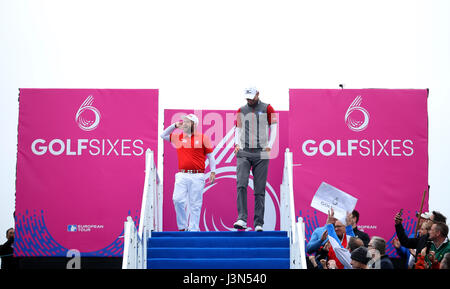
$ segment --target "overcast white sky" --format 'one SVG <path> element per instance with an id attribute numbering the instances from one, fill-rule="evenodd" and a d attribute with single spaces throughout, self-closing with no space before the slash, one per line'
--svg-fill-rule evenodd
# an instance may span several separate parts
<path id="1" fill-rule="evenodd" d="M 274 1 L 250 0 L 126 1 L 0 0 L 0 120 L 2 136 L 0 146 L 0 243 L 4 238 L 4 232 L 13 225 L 18 108 L 18 88 L 160 88 L 160 133 L 162 129 L 162 112 L 168 108 L 236 109 L 242 102 L 241 92 L 244 87 L 255 84 L 260 90 L 262 99 L 273 104 L 277 110 L 288 110 L 288 88 L 338 88 L 338 83 L 344 83 L 347 88 L 429 88 L 429 182 L 431 186 L 430 207 L 450 216 L 450 145 L 450 112 L 450 0 L 406 0 Z"/>

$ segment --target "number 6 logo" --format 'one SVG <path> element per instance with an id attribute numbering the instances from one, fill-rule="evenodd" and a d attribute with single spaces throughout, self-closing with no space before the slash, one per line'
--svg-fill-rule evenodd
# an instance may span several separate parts
<path id="1" fill-rule="evenodd" d="M 356 132 L 362 131 L 366 129 L 369 123 L 369 120 L 370 116 L 368 111 L 362 107 L 360 105 L 362 101 L 362 97 L 361 96 L 357 96 L 347 110 L 346 114 L 345 115 L 345 122 L 350 129 Z M 363 120 L 355 119 L 355 113 L 358 111 L 362 113 L 364 118 Z M 352 116 L 353 113 L 353 118 Z"/>
<path id="2" fill-rule="evenodd" d="M 92 106 L 94 99 L 92 96 L 88 96 L 77 111 L 75 119 L 81 129 L 85 131 L 90 131 L 95 129 L 99 124 L 101 116 L 99 110 L 96 108 Z M 90 120 L 86 119 L 86 115 L 84 116 L 83 117 L 83 113 L 87 113 L 85 112 L 90 111 L 94 113 L 95 118 L 94 120 Z"/>

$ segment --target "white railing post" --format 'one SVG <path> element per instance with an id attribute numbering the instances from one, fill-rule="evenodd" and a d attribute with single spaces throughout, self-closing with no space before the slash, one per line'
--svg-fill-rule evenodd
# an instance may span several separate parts
<path id="1" fill-rule="evenodd" d="M 299 269 L 303 268 L 306 269 L 306 262 L 304 238 L 304 225 L 303 220 L 301 217 L 297 223 L 295 217 L 295 206 L 293 188 L 293 158 L 292 153 L 286 148 L 282 184 L 280 187 L 280 197 L 281 201 L 280 212 L 280 229 L 287 231 L 290 241 L 290 269 Z"/>
<path id="2" fill-rule="evenodd" d="M 299 255 L 300 267 L 301 269 L 305 269 L 307 268 L 306 257 L 306 253 L 305 242 L 306 244 L 305 235 L 305 224 L 302 217 L 298 218 L 297 226 L 299 249 L 300 257 Z"/>
<path id="3" fill-rule="evenodd" d="M 131 233 L 131 227 L 128 221 L 124 223 L 124 237 L 125 235 L 124 244 L 124 248 L 122 264 L 122 269 L 127 269 L 131 267 L 130 260 L 132 253 L 133 252 L 130 252 L 132 240 Z"/>
<path id="4" fill-rule="evenodd" d="M 158 224 L 157 231 L 162 231 L 163 229 L 163 186 L 160 180 L 158 174 L 157 177 L 157 187 L 158 201 L 157 205 L 158 211 L 158 219 L 157 226 Z"/>
<path id="5" fill-rule="evenodd" d="M 135 225 L 131 217 L 129 215 L 124 225 L 124 249 L 122 267 L 124 269 L 132 269 L 136 268 L 137 262 L 137 253 L 138 255 L 137 246 L 139 242 L 137 233 Z"/>
<path id="6" fill-rule="evenodd" d="M 122 267 L 124 269 L 143 269 L 147 268 L 147 242 L 150 237 L 152 231 L 162 231 L 162 219 L 159 217 L 162 216 L 162 189 L 157 172 L 154 160 L 154 153 L 148 148 L 145 155 L 145 175 L 140 217 L 138 230 L 136 227 L 130 216 L 127 217 L 127 222 L 125 222 L 124 233 L 124 253 Z"/>

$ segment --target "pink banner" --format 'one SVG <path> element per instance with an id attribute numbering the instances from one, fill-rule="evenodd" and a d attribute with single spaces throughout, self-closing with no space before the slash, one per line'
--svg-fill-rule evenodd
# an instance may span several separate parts
<path id="1" fill-rule="evenodd" d="M 145 159 L 145 149 L 150 148 L 157 154 L 158 90 L 100 89 L 20 89 L 16 194 L 16 229 L 15 252 L 16 256 L 66 256 L 67 250 L 74 249 L 80 251 L 83 256 L 121 256 L 123 252 L 123 225 L 129 214 L 138 222 L 144 181 Z"/>
<path id="2" fill-rule="evenodd" d="M 357 198 L 356 210 L 360 212 L 359 228 L 372 236 L 382 236 L 388 243 L 388 253 L 394 256 L 394 250 L 390 241 L 395 234 L 393 217 L 403 207 L 406 229 L 410 234 L 414 228 L 416 212 L 419 208 L 423 193 L 428 185 L 428 157 L 427 90 L 421 90 L 353 89 L 333 90 L 312 90 L 290 89 L 289 134 L 290 147 L 293 152 L 294 163 L 299 165 L 294 167 L 294 187 L 296 208 L 299 215 L 306 219 L 306 236 L 308 240 L 314 228 L 325 225 L 326 215 L 310 207 L 311 201 L 321 183 L 325 182 Z M 428 211 L 428 201 L 424 206 L 424 211 Z"/>
<path id="3" fill-rule="evenodd" d="M 200 231 L 222 231 L 233 230 L 233 224 L 237 218 L 236 159 L 234 155 L 234 129 L 236 117 L 236 111 L 216 110 L 203 110 L 199 111 L 189 110 L 164 110 L 165 127 L 181 119 L 184 114 L 195 113 L 199 119 L 199 130 L 210 138 L 214 147 L 214 153 L 217 164 L 216 169 L 216 182 L 212 185 L 207 181 L 204 189 L 202 210 L 200 218 Z M 266 188 L 265 211 L 265 220 L 264 229 L 269 230 L 279 229 L 280 186 L 282 179 L 282 171 L 284 163 L 284 152 L 287 147 L 288 121 L 287 111 L 278 112 L 279 126 L 277 138 L 272 151 Z M 177 154 L 175 149 L 171 143 L 164 141 L 164 184 L 163 227 L 164 231 L 177 231 L 175 210 L 172 199 L 174 186 L 175 174 L 178 170 Z M 249 212 L 248 225 L 254 229 L 253 222 L 254 202 L 252 176 L 250 176 L 248 191 L 248 208 Z M 211 169 L 207 165 L 206 169 L 208 177 Z"/>

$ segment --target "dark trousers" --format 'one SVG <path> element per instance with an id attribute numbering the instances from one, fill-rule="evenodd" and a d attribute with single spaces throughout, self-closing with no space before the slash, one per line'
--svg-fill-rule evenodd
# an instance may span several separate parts
<path id="1" fill-rule="evenodd" d="M 265 190 L 268 170 L 269 158 L 264 155 L 261 151 L 257 151 L 253 152 L 249 151 L 239 150 L 237 154 L 237 197 L 238 219 L 247 222 L 248 215 L 247 204 L 247 189 L 249 181 L 250 169 L 253 174 L 253 185 L 255 201 L 254 212 L 254 226 L 263 226 L 264 222 L 265 200 Z"/>

